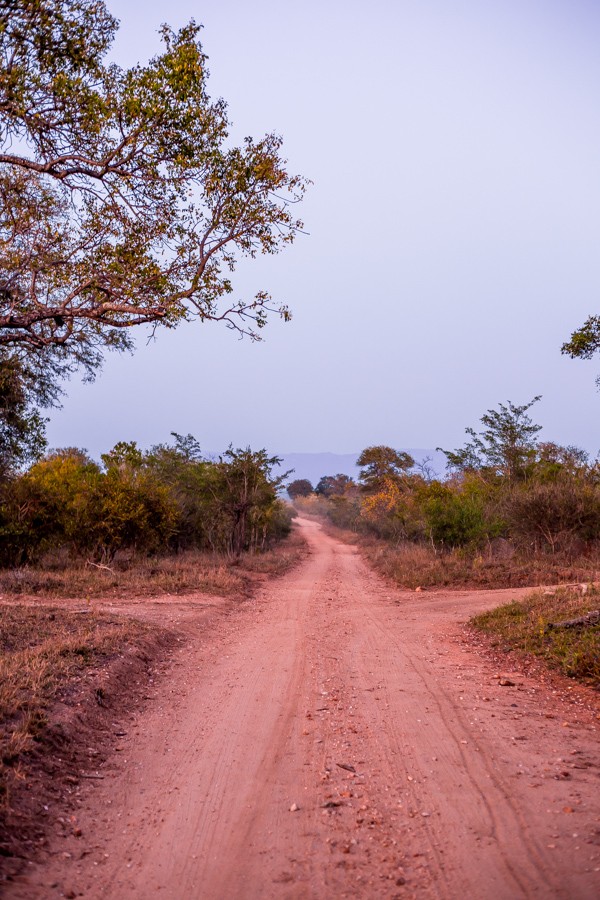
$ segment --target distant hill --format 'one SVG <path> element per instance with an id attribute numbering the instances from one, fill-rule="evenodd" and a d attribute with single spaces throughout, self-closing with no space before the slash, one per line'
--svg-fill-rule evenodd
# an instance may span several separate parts
<path id="1" fill-rule="evenodd" d="M 293 453 L 279 454 L 282 458 L 281 471 L 295 469 L 287 480 L 289 482 L 296 479 L 308 479 L 314 488 L 322 476 L 327 475 L 345 474 L 357 480 L 359 472 L 356 462 L 360 453 L 338 454 L 327 452 L 320 453 Z M 430 467 L 437 477 L 444 476 L 446 459 L 443 453 L 429 449 L 406 449 L 416 462 L 423 462 L 428 456 L 431 460 Z"/>

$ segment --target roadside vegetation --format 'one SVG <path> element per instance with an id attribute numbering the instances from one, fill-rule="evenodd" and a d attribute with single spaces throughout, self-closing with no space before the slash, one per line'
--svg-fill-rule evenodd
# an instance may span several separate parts
<path id="1" fill-rule="evenodd" d="M 282 574 L 306 553 L 300 535 L 281 542 L 290 533 L 292 510 L 277 496 L 281 477 L 272 472 L 279 461 L 262 451 L 230 450 L 217 460 L 204 460 L 194 439 L 174 435 L 174 441 L 143 453 L 133 444 L 119 444 L 97 464 L 81 451 L 70 449 L 47 454 L 24 471 L 9 471 L 0 482 L 0 787 L 0 862 L 7 873 L 19 871 L 19 860 L 43 834 L 43 823 L 38 822 L 39 802 L 32 808 L 32 784 L 44 795 L 56 784 L 63 793 L 79 782 L 90 762 L 81 749 L 113 735 L 112 720 L 129 709 L 148 681 L 148 659 L 164 657 L 175 637 L 162 629 L 125 618 L 96 614 L 91 599 L 206 593 L 239 598 L 248 597 L 264 576 Z M 123 685 L 104 695 L 105 684 L 116 677 Z M 53 606 L 53 600 L 76 600 L 72 608 Z"/>
<path id="2" fill-rule="evenodd" d="M 244 258 L 276 254 L 293 242 L 303 226 L 295 214 L 308 182 L 289 171 L 276 133 L 232 141 L 226 101 L 209 97 L 207 58 L 193 20 L 176 31 L 163 24 L 159 52 L 129 69 L 120 68 L 110 54 L 119 25 L 102 0 L 25 0 L 0 7 L 0 290 L 0 629 L 0 863 L 23 856 L 44 815 L 42 799 L 58 780 L 67 755 L 86 738 L 78 733 L 86 716 L 98 711 L 101 697 L 83 697 L 77 726 L 70 738 L 50 747 L 47 714 L 57 700 L 75 690 L 83 672 L 103 671 L 145 641 L 143 626 L 85 613 L 48 608 L 42 599 L 205 592 L 244 596 L 262 574 L 282 572 L 303 550 L 297 543 L 278 553 L 274 545 L 290 531 L 291 512 L 278 497 L 277 459 L 261 451 L 231 448 L 215 461 L 202 458 L 194 439 L 175 436 L 175 442 L 143 453 L 132 443 L 119 443 L 98 462 L 76 447 L 47 453 L 44 410 L 59 404 L 67 377 L 79 371 L 91 380 L 101 367 L 106 350 L 132 350 L 136 326 L 173 327 L 184 322 L 220 323 L 256 341 L 272 314 L 289 321 L 289 309 L 263 289 L 244 297 L 232 282 L 237 265 Z M 34 805 L 29 762 L 40 746 L 47 776 Z M 1 829 L 11 812 L 10 791 L 17 784 L 28 813 L 20 807 L 7 832 Z M 36 606 L 6 602 L 33 595 L 41 599 Z"/>
<path id="3" fill-rule="evenodd" d="M 0 569 L 0 595 L 17 599 L 21 597 L 98 599 L 112 596 L 141 598 L 165 595 L 186 595 L 198 592 L 223 596 L 244 596 L 252 592 L 255 582 L 265 576 L 280 576 L 303 557 L 306 546 L 299 535 L 293 533 L 282 542 L 260 553 L 246 552 L 236 558 L 195 550 L 185 550 L 176 554 L 153 556 L 123 554 L 122 558 L 117 557 L 110 565 L 92 565 L 86 560 L 73 558 L 59 551 L 56 556 L 50 553 L 39 562 L 18 567 Z"/>
<path id="4" fill-rule="evenodd" d="M 417 468 L 409 455 L 385 446 L 367 447 L 359 457 L 360 474 L 357 483 L 346 475 L 324 476 L 309 494 L 304 483 L 289 485 L 296 509 L 322 516 L 338 528 L 354 536 L 376 569 L 403 587 L 502 587 L 592 581 L 600 574 L 600 464 L 578 448 L 537 440 L 541 427 L 533 422 L 529 412 L 538 399 L 524 405 L 501 404 L 481 417 L 481 430 L 467 428 L 468 441 L 464 447 L 445 453 L 449 467 L 445 478 L 432 474 L 426 463 Z"/>
<path id="5" fill-rule="evenodd" d="M 591 589 L 582 594 L 581 588 L 560 588 L 555 591 L 547 590 L 534 592 L 523 601 L 515 601 L 473 618 L 470 624 L 476 629 L 490 636 L 495 646 L 507 651 L 517 651 L 539 657 L 550 667 L 598 688 L 600 684 L 600 624 L 594 616 L 586 617 L 600 607 L 600 589 Z M 576 623 L 565 627 L 564 622 Z"/>
<path id="6" fill-rule="evenodd" d="M 283 251 L 304 228 L 294 213 L 309 183 L 289 170 L 276 133 L 232 143 L 226 102 L 209 98 L 207 59 L 194 21 L 175 31 L 163 25 L 160 51 L 148 62 L 125 70 L 109 59 L 119 24 L 101 0 L 45 0 L 4 4 L 0 12 L 0 56 L 9 63 L 0 74 L 0 612 L 0 857 L 15 856 L 12 793 L 30 780 L 32 759 L 44 757 L 50 784 L 68 744 L 82 742 L 81 733 L 56 739 L 61 753 L 51 752 L 52 708 L 72 698 L 89 675 L 76 728 L 104 702 L 99 675 L 128 654 L 141 656 L 161 632 L 137 622 L 46 605 L 54 598 L 92 598 L 202 592 L 243 597 L 261 575 L 280 574 L 303 554 L 300 542 L 279 543 L 290 534 L 292 510 L 278 495 L 286 475 L 276 473 L 279 460 L 262 450 L 230 449 L 217 459 L 205 458 L 190 435 L 144 450 L 122 441 L 97 461 L 77 447 L 47 452 L 43 411 L 58 404 L 67 378 L 78 371 L 93 379 L 107 350 L 129 351 L 136 325 L 173 328 L 184 322 L 223 322 L 236 333 L 258 341 L 269 317 L 291 318 L 287 306 L 263 290 L 240 299 L 231 279 L 240 260 Z M 532 403 L 488 412 L 464 448 L 447 453 L 451 474 L 443 481 L 392 447 L 369 447 L 361 454 L 359 483 L 343 475 L 325 476 L 316 487 L 299 479 L 287 489 L 297 505 L 358 536 L 375 567 L 404 586 L 488 586 L 593 579 L 600 568 L 600 468 L 579 450 L 537 443 L 538 428 L 528 416 Z M 570 674 L 598 679 L 598 629 L 546 632 L 544 623 L 558 617 L 558 602 L 573 615 L 598 603 L 594 592 L 584 598 L 538 596 L 476 624 L 512 646 L 548 656 Z M 563 350 L 584 357 L 598 350 L 598 318 L 593 316 Z M 136 690 L 123 678 L 123 695 Z M 32 595 L 45 603 L 19 603 Z"/>
<path id="7" fill-rule="evenodd" d="M 219 570 L 225 560 L 239 560 L 243 554 L 262 553 L 290 532 L 291 510 L 276 494 L 282 478 L 272 472 L 280 460 L 263 451 L 229 450 L 217 460 L 204 459 L 194 438 L 175 435 L 173 444 L 162 444 L 143 454 L 134 443 L 119 443 L 97 463 L 80 450 L 69 449 L 52 452 L 21 473 L 14 473 L 0 481 L 0 563 L 7 571 L 0 579 L 5 589 L 19 594 L 24 588 L 57 584 L 66 572 L 72 586 L 95 592 L 109 574 L 117 586 L 133 579 L 156 578 L 166 590 L 202 589 L 202 584 L 215 578 L 227 592 L 236 585 L 226 585 Z M 73 565 L 84 570 L 74 573 Z"/>

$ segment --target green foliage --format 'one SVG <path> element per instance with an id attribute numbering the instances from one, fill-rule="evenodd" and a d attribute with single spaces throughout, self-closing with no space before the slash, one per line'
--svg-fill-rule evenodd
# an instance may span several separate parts
<path id="1" fill-rule="evenodd" d="M 265 450 L 254 452 L 249 448 L 234 450 L 230 448 L 219 461 L 211 466 L 209 474 L 212 495 L 215 500 L 215 515 L 213 520 L 217 526 L 222 548 L 236 556 L 249 547 L 256 549 L 265 547 L 273 520 L 281 504 L 277 497 L 277 490 L 289 473 L 274 477 L 272 469 L 280 463 L 279 457 L 269 457 Z"/>
<path id="2" fill-rule="evenodd" d="M 539 397 L 524 405 L 500 404 L 498 410 L 489 410 L 481 419 L 483 430 L 466 429 L 472 440 L 462 449 L 444 452 L 454 472 L 443 481 L 424 478 L 408 455 L 385 446 L 369 446 L 360 456 L 360 487 L 341 476 L 323 476 L 316 488 L 323 512 L 336 524 L 388 542 L 404 554 L 403 573 L 410 555 L 406 549 L 408 542 L 453 562 L 471 573 L 463 580 L 478 583 L 479 574 L 485 582 L 486 566 L 498 573 L 505 566 L 507 581 L 511 580 L 509 561 L 515 556 L 514 574 L 519 584 L 527 580 L 526 570 L 560 572 L 561 562 L 566 573 L 572 561 L 578 560 L 583 570 L 600 545 L 600 461 L 591 462 L 585 452 L 575 447 L 536 441 L 540 426 L 534 423 L 528 413 Z M 429 566 L 431 578 L 444 578 L 442 564 Z M 470 572 L 471 564 L 481 567 L 481 573 Z M 458 565 L 462 556 L 471 563 Z M 417 555 L 421 573 L 424 561 Z"/>
<path id="3" fill-rule="evenodd" d="M 489 497 L 475 481 L 467 481 L 459 485 L 434 481 L 425 487 L 421 494 L 427 531 L 433 543 L 450 548 L 469 546 L 478 547 L 485 541 L 500 534 L 502 530 L 502 524 L 489 518 Z"/>
<path id="4" fill-rule="evenodd" d="M 177 510 L 166 486 L 158 483 L 146 469 L 109 467 L 102 481 L 102 489 L 98 498 L 98 519 L 95 527 L 91 528 L 88 533 L 93 542 L 95 555 L 110 560 L 119 549 L 128 548 L 145 553 L 157 552 L 168 547 L 169 541 L 176 529 Z"/>
<path id="5" fill-rule="evenodd" d="M 296 499 L 298 497 L 305 497 L 313 493 L 313 487 L 311 483 L 308 479 L 296 479 L 289 484 L 286 489 L 289 496 L 292 500 Z"/>
<path id="6" fill-rule="evenodd" d="M 103 349 L 130 347 L 130 326 L 151 322 L 172 327 L 185 320 L 220 321 L 256 339 L 271 309 L 287 319 L 290 313 L 261 290 L 253 299 L 232 300 L 231 274 L 239 258 L 276 253 L 293 240 L 303 224 L 292 215 L 292 206 L 303 197 L 306 181 L 288 173 L 281 155 L 281 139 L 273 134 L 234 147 L 228 139 L 227 105 L 209 99 L 207 59 L 199 39 L 200 28 L 193 21 L 177 32 L 162 26 L 162 51 L 146 64 L 123 69 L 106 61 L 118 25 L 101 0 L 7 0 L 0 9 L 0 55 L 4 63 L 0 76 L 0 344 L 18 350 L 21 359 L 43 357 L 46 370 L 62 376 L 82 365 L 91 374 L 100 363 Z"/>

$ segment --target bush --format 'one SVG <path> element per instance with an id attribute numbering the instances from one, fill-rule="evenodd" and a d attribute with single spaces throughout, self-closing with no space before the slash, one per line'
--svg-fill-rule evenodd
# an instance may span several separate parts
<path id="1" fill-rule="evenodd" d="M 491 501 L 493 492 L 480 481 L 466 479 L 459 483 L 441 483 L 434 480 L 423 492 L 423 506 L 427 531 L 433 543 L 446 547 L 453 548 L 469 546 L 480 547 L 495 537 L 501 536 L 504 531 L 504 523 L 495 517 Z"/>
<path id="2" fill-rule="evenodd" d="M 529 544 L 534 548 L 548 549 L 553 553 L 559 551 L 569 551 L 579 544 L 595 541 L 600 537 L 600 493 L 597 486 L 586 482 L 580 478 L 565 478 L 551 482 L 535 482 L 524 485 L 513 491 L 506 497 L 505 512 L 512 535 L 522 544 Z"/>

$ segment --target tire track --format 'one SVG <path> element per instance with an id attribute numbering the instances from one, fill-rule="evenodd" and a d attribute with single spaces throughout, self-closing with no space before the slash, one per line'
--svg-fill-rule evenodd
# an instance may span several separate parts
<path id="1" fill-rule="evenodd" d="M 190 642 L 156 688 L 155 707 L 131 725 L 126 751 L 110 762 L 103 781 L 88 785 L 79 822 L 86 840 L 54 841 L 49 862 L 7 893 L 7 900 L 48 900 L 82 893 L 88 900 L 339 900 L 384 900 L 561 898 L 594 900 L 600 893 L 600 801 L 597 788 L 600 757 L 595 722 L 560 708 L 570 727 L 542 718 L 544 709 L 557 713 L 557 698 L 516 686 L 512 694 L 490 686 L 490 667 L 458 644 L 457 620 L 505 597 L 497 592 L 415 596 L 392 590 L 368 570 L 354 549 L 323 533 L 315 522 L 300 521 L 313 553 L 297 570 L 266 586 L 261 594 L 207 632 L 190 630 Z"/>

